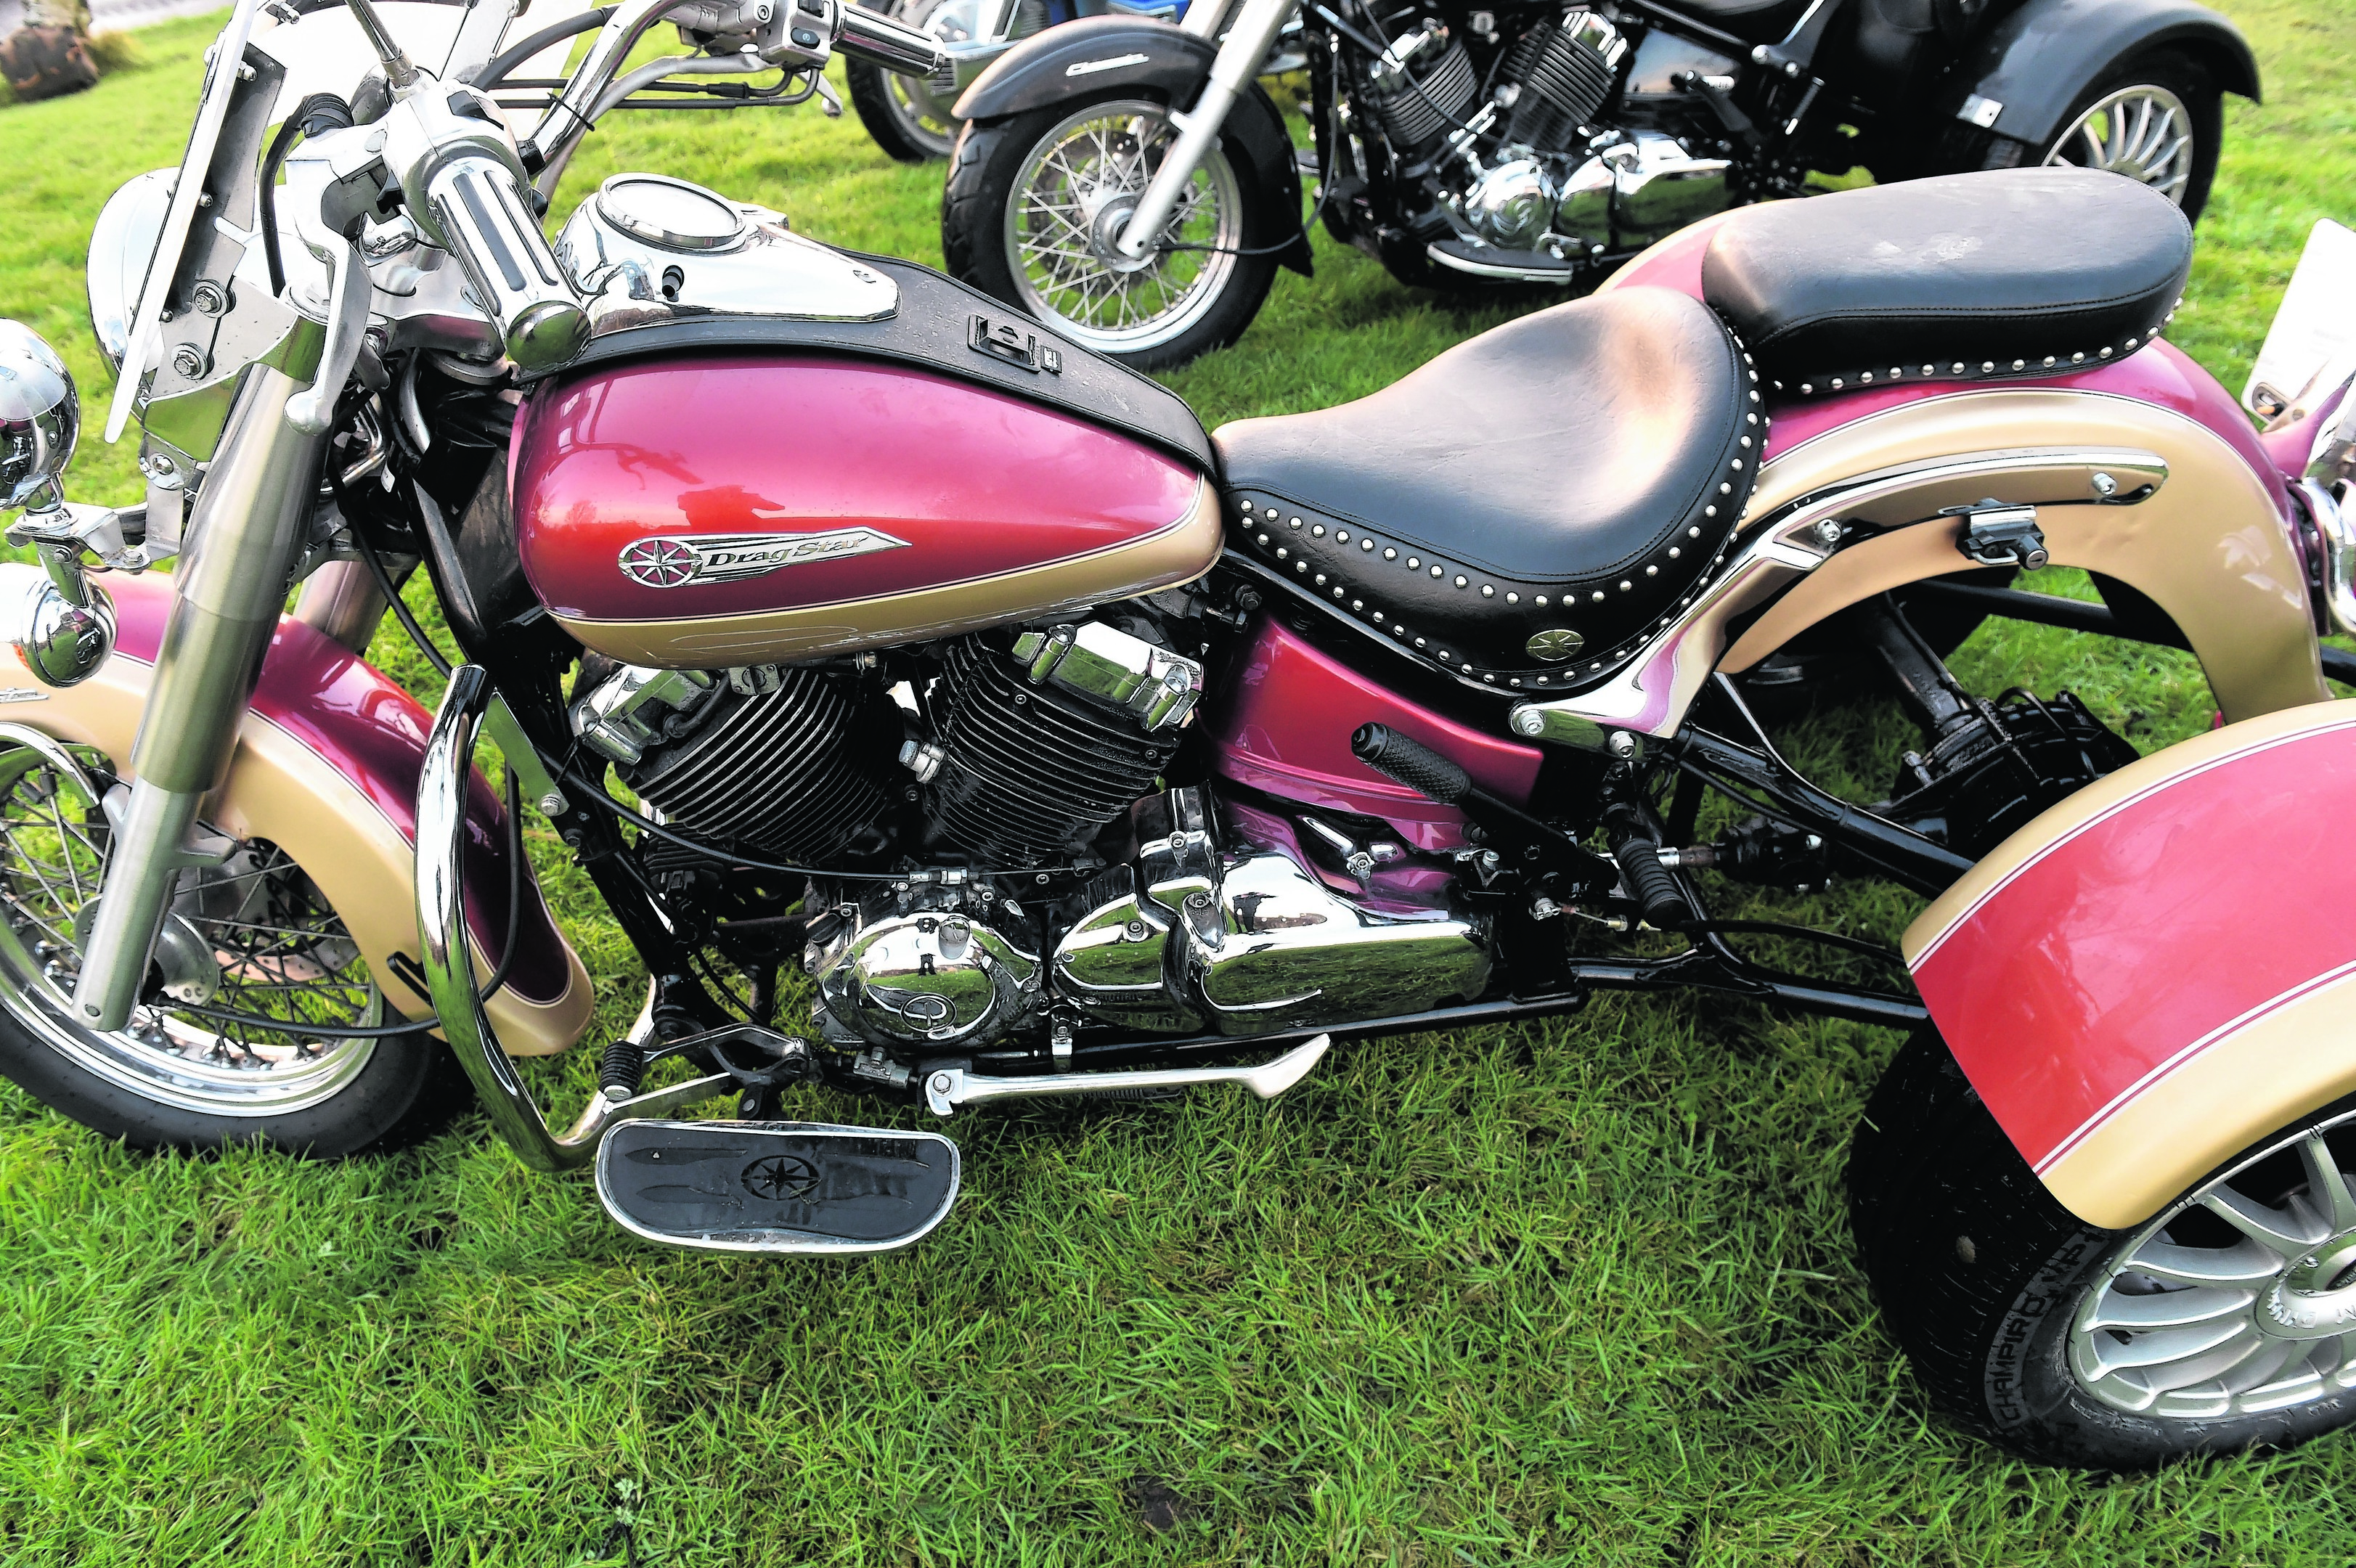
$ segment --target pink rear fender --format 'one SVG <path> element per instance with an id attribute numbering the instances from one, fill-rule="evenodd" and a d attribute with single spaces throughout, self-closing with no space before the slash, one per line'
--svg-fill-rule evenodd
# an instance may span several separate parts
<path id="1" fill-rule="evenodd" d="M 2053 1196 L 2085 1221 L 2114 1229 L 2141 1222 L 2247 1147 L 2356 1089 L 2356 926 L 2348 904 L 2356 858 L 2356 700 L 2308 705 L 2224 728 L 2142 759 L 2064 801 L 1999 846 L 1928 909 L 1904 936 L 1905 955 L 1934 1022 L 1990 1111 Z"/>
<path id="2" fill-rule="evenodd" d="M 418 958 L 413 882 L 416 793 L 431 715 L 378 670 L 305 624 L 284 619 L 273 638 L 223 789 L 207 803 L 204 818 L 233 836 L 271 839 L 293 856 L 346 922 L 391 1005 L 409 1018 L 425 1017 L 431 1006 L 401 979 L 394 955 Z M 100 579 L 117 609 L 118 648 L 88 682 L 61 692 L 37 686 L 11 651 L 0 646 L 0 679 L 7 720 L 106 753 L 124 777 L 172 599 L 170 579 L 153 575 Z M 526 865 L 515 962 L 488 1009 L 503 1042 L 515 1054 L 547 1054 L 567 1049 L 585 1029 L 594 1002 L 586 971 L 554 923 Z M 503 953 L 509 916 L 506 812 L 495 790 L 478 771 L 470 781 L 466 857 L 468 919 L 478 965 L 487 973 Z"/>

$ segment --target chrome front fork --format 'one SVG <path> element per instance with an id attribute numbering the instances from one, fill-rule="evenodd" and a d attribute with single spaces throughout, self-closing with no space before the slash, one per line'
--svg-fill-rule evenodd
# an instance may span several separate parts
<path id="1" fill-rule="evenodd" d="M 86 1026 L 105 1031 L 125 1028 L 141 990 L 150 952 L 181 870 L 217 858 L 194 842 L 199 803 L 225 778 L 245 710 L 278 620 L 310 520 L 327 437 L 297 431 L 285 418 L 287 402 L 304 385 L 272 368 L 252 372 L 231 413 L 220 449 L 199 494 L 175 581 L 175 598 L 131 756 L 133 784 L 127 806 L 113 826 L 114 841 L 74 994 L 74 1008 Z"/>
<path id="2" fill-rule="evenodd" d="M 1224 123 L 1237 99 L 1250 88 L 1299 0 L 1245 0 L 1234 14 L 1234 23 L 1213 62 L 1207 81 L 1192 110 L 1170 115 L 1181 134 L 1149 183 L 1115 246 L 1127 256 L 1140 257 L 1151 251 L 1209 149 L 1217 143 Z M 1182 27 L 1194 32 L 1198 8 L 1206 18 L 1205 27 L 1215 27 L 1226 8 L 1209 0 L 1196 0 Z"/>

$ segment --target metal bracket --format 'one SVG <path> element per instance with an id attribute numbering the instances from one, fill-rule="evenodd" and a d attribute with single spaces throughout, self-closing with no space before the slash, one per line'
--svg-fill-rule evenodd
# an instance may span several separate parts
<path id="1" fill-rule="evenodd" d="M 543 816 L 552 818 L 563 816 L 571 810 L 570 804 L 503 697 L 495 694 L 485 711 L 482 725 L 518 777 L 525 799 L 530 801 Z"/>
<path id="2" fill-rule="evenodd" d="M 1959 549 L 1968 559 L 1987 566 L 2011 566 L 2029 571 L 2043 569 L 2051 558 L 2038 519 L 2037 507 L 2031 505 L 2009 505 L 1990 499 L 1971 505 L 1944 508 L 1939 516 L 1962 517 L 1963 526 L 1957 540 Z"/>
<path id="3" fill-rule="evenodd" d="M 1015 1078 L 983 1075 L 964 1068 L 942 1068 L 926 1072 L 924 1086 L 927 1105 L 937 1116 L 950 1116 L 958 1106 L 991 1099 L 1076 1095 L 1231 1083 L 1244 1086 L 1262 1100 L 1272 1099 L 1301 1080 L 1331 1048 L 1331 1035 L 1321 1034 L 1256 1068 L 1194 1068 L 1060 1073 Z"/>

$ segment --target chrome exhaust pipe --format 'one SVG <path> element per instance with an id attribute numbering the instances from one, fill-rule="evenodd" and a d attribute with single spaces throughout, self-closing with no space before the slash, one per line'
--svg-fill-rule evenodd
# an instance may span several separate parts
<path id="1" fill-rule="evenodd" d="M 1322 1034 L 1254 1068 L 1213 1067 L 1060 1073 L 1023 1077 L 981 1075 L 966 1069 L 938 1069 L 926 1075 L 924 1089 L 928 1106 L 937 1116 L 949 1116 L 958 1106 L 991 1099 L 1104 1094 L 1158 1089 L 1233 1084 L 1247 1088 L 1260 1100 L 1270 1100 L 1298 1083 L 1331 1049 L 1331 1035 Z"/>

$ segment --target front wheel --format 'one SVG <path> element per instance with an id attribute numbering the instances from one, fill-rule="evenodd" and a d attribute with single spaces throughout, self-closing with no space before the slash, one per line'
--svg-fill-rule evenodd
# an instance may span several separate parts
<path id="1" fill-rule="evenodd" d="M 0 1072 L 64 1115 L 139 1147 L 202 1148 L 254 1141 L 319 1157 L 343 1156 L 408 1141 L 435 1127 L 467 1102 L 468 1086 L 446 1047 L 421 1032 L 370 1039 L 315 1032 L 369 1029 L 391 1019 L 356 944 L 315 883 L 284 850 L 260 838 L 240 842 L 223 863 L 184 873 L 151 961 L 152 985 L 125 1030 L 88 1029 L 75 1017 L 70 997 L 112 838 L 102 801 L 112 782 L 99 755 L 11 736 L 0 742 Z"/>
<path id="2" fill-rule="evenodd" d="M 1223 143 L 1209 149 L 1152 248 L 1141 258 L 1127 258 L 1113 244 L 1177 136 L 1165 105 L 1147 100 L 1115 99 L 1072 108 L 1054 107 L 964 129 L 955 149 L 942 207 L 942 241 L 949 272 L 962 281 L 1026 312 L 1074 342 L 1145 370 L 1172 368 L 1238 338 L 1263 303 L 1278 265 L 1275 255 L 1249 253 L 1279 245 L 1240 152 Z"/>
<path id="3" fill-rule="evenodd" d="M 953 80 L 903 75 L 862 60 L 845 60 L 846 83 L 854 112 L 881 150 L 898 162 L 919 164 L 948 157 L 960 124 L 950 111 L 958 94 Z M 962 41 L 969 35 L 958 25 L 959 17 L 940 17 L 945 0 L 908 0 L 890 10 L 890 15 L 904 25 L 950 42 Z"/>
<path id="4" fill-rule="evenodd" d="M 1857 1138 L 1848 1176 L 1853 1222 L 1882 1315 L 1936 1408 L 2029 1459 L 2099 1469 L 2139 1469 L 2190 1454 L 2291 1445 L 2356 1422 L 2356 1098 L 2343 1101 L 2251 1147 L 2143 1226 L 2117 1232 L 2082 1222 L 2051 1197 L 1981 1103 L 1934 1030 L 1925 1028 L 1902 1050 L 1877 1090 Z"/>

